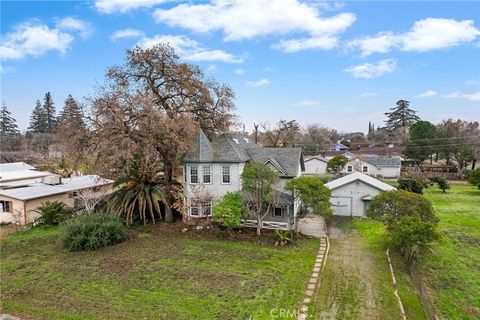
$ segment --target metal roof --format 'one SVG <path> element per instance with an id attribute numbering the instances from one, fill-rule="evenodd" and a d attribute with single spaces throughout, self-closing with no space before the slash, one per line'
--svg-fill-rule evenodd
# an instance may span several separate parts
<path id="1" fill-rule="evenodd" d="M 89 175 L 87 176 L 82 176 L 62 179 L 62 184 L 56 185 L 50 185 L 39 182 L 34 183 L 28 186 L 4 190 L 0 190 L 0 198 L 1 196 L 22 200 L 28 200 L 40 198 L 58 194 L 67 193 L 73 191 L 100 186 L 111 184 L 115 181 L 106 179 L 93 175 Z"/>
<path id="2" fill-rule="evenodd" d="M 332 190 L 353 182 L 360 181 L 365 183 L 369 185 L 382 191 L 393 190 L 397 189 L 381 181 L 370 176 L 364 174 L 360 172 L 354 172 L 354 173 L 344 176 L 338 179 L 332 181 L 324 185 L 328 187 L 328 188 Z"/>
<path id="3" fill-rule="evenodd" d="M 52 174 L 50 172 L 42 171 L 31 170 L 25 169 L 26 170 L 8 171 L 4 172 L 0 172 L 0 182 L 5 182 L 9 181 L 22 180 L 37 178 L 47 176 Z"/>
<path id="4" fill-rule="evenodd" d="M 23 162 L 15 162 L 11 163 L 1 163 L 0 166 L 0 175 L 1 175 L 6 172 L 14 171 L 29 170 L 35 170 L 35 167 L 34 167 Z"/>

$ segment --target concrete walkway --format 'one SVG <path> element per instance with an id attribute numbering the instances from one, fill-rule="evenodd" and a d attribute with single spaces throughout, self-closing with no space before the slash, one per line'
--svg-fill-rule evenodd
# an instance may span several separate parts
<path id="1" fill-rule="evenodd" d="M 298 230 L 301 234 L 315 237 L 319 238 L 326 237 L 326 233 L 325 222 L 324 218 L 321 216 L 311 214 L 307 214 L 304 218 L 299 219 L 298 224 Z"/>

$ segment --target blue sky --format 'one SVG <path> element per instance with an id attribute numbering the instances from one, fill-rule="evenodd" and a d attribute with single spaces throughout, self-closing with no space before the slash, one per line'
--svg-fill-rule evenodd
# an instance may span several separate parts
<path id="1" fill-rule="evenodd" d="M 176 48 L 183 60 L 200 66 L 206 74 L 231 85 L 237 94 L 236 104 L 241 120 L 249 130 L 255 121 L 274 123 L 280 119 L 295 119 L 304 125 L 316 123 L 345 131 L 366 131 L 370 120 L 380 125 L 384 119 L 383 114 L 400 99 L 407 99 L 422 118 L 434 122 L 447 118 L 480 119 L 480 2 L 350 1 L 346 2 L 281 0 L 189 2 L 158 0 L 99 0 L 95 1 L 1 1 L 1 100 L 7 104 L 23 130 L 27 128 L 30 113 L 37 99 L 42 99 L 46 91 L 51 91 L 58 111 L 69 93 L 79 99 L 93 95 L 96 85 L 103 83 L 105 70 L 110 66 L 122 63 L 126 49 L 137 44 L 146 47 L 160 41 L 167 41 Z"/>

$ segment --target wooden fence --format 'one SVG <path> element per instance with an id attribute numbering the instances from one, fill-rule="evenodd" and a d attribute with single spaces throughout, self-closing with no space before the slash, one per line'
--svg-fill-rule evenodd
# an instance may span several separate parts
<path id="1" fill-rule="evenodd" d="M 263 222 L 262 220 L 261 226 L 262 224 L 262 229 L 281 230 L 291 230 L 291 226 L 289 223 L 285 222 L 264 221 Z M 245 227 L 249 227 L 256 228 L 257 226 L 257 220 L 242 220 L 242 225 Z"/>

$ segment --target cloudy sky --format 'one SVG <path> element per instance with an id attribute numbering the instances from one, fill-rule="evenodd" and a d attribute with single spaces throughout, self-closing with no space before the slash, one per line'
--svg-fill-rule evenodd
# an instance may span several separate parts
<path id="1" fill-rule="evenodd" d="M 98 0 L 94 1 L 1 1 L 1 38 L 0 45 L 1 101 L 5 102 L 23 129 L 27 128 L 29 115 L 37 99 L 42 99 L 45 91 L 51 91 L 58 111 L 69 93 L 80 99 L 93 93 L 95 87 L 103 82 L 106 67 L 122 63 L 126 49 L 136 45 L 147 47 L 159 42 L 169 42 L 185 61 L 201 66 L 206 74 L 231 85 L 236 92 L 238 113 L 248 129 L 255 122 L 275 122 L 281 119 L 295 119 L 302 124 L 317 123 L 344 131 L 367 131 L 369 120 L 381 125 L 384 119 L 383 113 L 400 99 L 408 99 L 422 118 L 435 122 L 447 117 L 480 120 L 480 2 L 349 1 L 345 2 L 280 0 L 210 1 L 126 0 Z"/>

